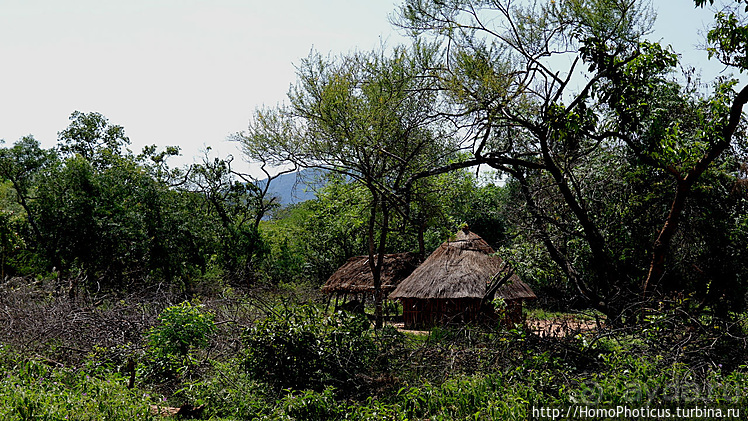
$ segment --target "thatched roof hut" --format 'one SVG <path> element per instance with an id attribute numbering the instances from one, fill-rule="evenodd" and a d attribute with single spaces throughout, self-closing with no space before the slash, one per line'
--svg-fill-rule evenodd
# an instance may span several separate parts
<path id="1" fill-rule="evenodd" d="M 496 319 L 492 307 L 486 304 L 494 297 L 502 297 L 507 304 L 507 316 L 510 321 L 517 322 L 521 319 L 521 300 L 537 298 L 531 289 L 506 267 L 500 257 L 492 255 L 496 252 L 481 237 L 466 228 L 457 233 L 456 237 L 445 242 L 441 245 L 389 295 L 389 299 L 400 299 L 403 304 L 403 313 L 405 325 L 411 327 L 422 327 L 442 323 L 479 321 L 483 319 Z M 492 288 L 502 281 L 504 282 L 498 289 Z"/>
<path id="2" fill-rule="evenodd" d="M 327 293 L 357 294 L 362 293 L 370 293 L 374 291 L 373 277 L 370 267 L 368 255 L 352 257 L 334 273 L 330 277 L 322 288 L 322 292 Z M 398 284 L 412 273 L 422 261 L 417 253 L 404 252 L 404 253 L 388 254 L 384 256 L 381 274 L 381 288 L 384 293 L 388 293 L 396 288 Z"/>

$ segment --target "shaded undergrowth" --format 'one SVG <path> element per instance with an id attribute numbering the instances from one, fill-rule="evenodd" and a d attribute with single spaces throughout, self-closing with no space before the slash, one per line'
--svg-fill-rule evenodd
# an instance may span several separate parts
<path id="1" fill-rule="evenodd" d="M 207 419 L 287 419 L 310 420 L 368 419 L 526 419 L 532 406 L 557 407 L 580 404 L 598 407 L 646 405 L 659 408 L 717 405 L 738 408 L 748 403 L 745 322 L 737 315 L 729 321 L 694 315 L 675 304 L 648 311 L 641 324 L 632 328 L 572 332 L 560 338 L 538 336 L 522 328 L 509 330 L 481 327 L 434 328 L 426 335 L 403 333 L 391 327 L 374 332 L 365 316 L 327 312 L 308 298 L 310 292 L 285 289 L 242 291 L 220 288 L 191 301 L 182 292 L 156 289 L 125 295 L 87 295 L 75 302 L 55 295 L 54 286 L 16 281 L 0 288 L 0 329 L 4 339 L 0 355 L 0 403 L 2 419 L 155 419 L 155 406 L 201 408 L 194 415 Z"/>

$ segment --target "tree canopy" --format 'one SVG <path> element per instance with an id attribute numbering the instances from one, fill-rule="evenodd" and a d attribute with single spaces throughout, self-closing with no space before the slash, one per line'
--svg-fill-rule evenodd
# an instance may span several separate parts
<path id="1" fill-rule="evenodd" d="M 665 279 L 676 273 L 678 251 L 671 247 L 685 212 L 704 212 L 689 201 L 708 177 L 736 174 L 734 151 L 740 150 L 742 140 L 742 109 L 748 93 L 735 91 L 736 81 L 718 80 L 709 93 L 692 81 L 684 85 L 676 74 L 677 55 L 668 48 L 645 39 L 655 16 L 644 2 L 608 0 L 522 3 L 503 0 L 443 2 L 408 0 L 402 6 L 396 23 L 418 37 L 429 36 L 437 39 L 446 47 L 442 89 L 448 92 L 458 110 L 454 116 L 467 119 L 473 133 L 473 164 L 483 163 L 508 174 L 522 200 L 528 222 L 524 224 L 583 297 L 614 320 L 621 320 L 634 300 L 652 289 L 662 294 L 676 286 Z M 644 199 L 656 214 L 625 220 Z M 717 30 L 709 33 L 713 44 L 725 22 L 718 17 Z M 630 190 L 634 179 L 641 190 Z M 714 51 L 726 51 L 724 46 L 713 46 Z M 705 274 L 702 286 L 714 276 Z M 735 24 L 725 32 L 734 33 Z"/>
<path id="2" fill-rule="evenodd" d="M 258 110 L 247 132 L 237 135 L 250 159 L 267 159 L 277 164 L 292 163 L 303 168 L 315 168 L 340 174 L 365 187 L 369 193 L 368 246 L 377 300 L 377 324 L 381 327 L 381 303 L 380 272 L 393 213 L 408 215 L 409 200 L 402 192 L 402 187 L 413 174 L 426 170 L 436 163 L 447 163 L 459 148 L 449 128 L 441 124 L 442 103 L 437 85 L 438 79 L 431 69 L 438 63 L 438 51 L 433 47 L 417 43 L 411 48 L 395 48 L 391 56 L 385 55 L 385 50 L 366 53 L 356 53 L 336 59 L 327 59 L 313 53 L 298 66 L 298 82 L 289 93 L 289 105 L 272 109 Z"/>

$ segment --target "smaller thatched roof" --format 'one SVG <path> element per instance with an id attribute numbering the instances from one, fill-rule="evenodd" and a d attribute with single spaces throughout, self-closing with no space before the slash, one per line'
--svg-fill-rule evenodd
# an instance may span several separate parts
<path id="1" fill-rule="evenodd" d="M 489 283 L 504 276 L 506 268 L 501 258 L 492 254 L 496 253 L 484 239 L 464 228 L 454 238 L 443 243 L 409 276 L 390 294 L 389 298 L 444 299 L 473 298 L 484 298 L 488 290 Z M 506 283 L 498 289 L 495 296 L 509 300 L 537 298 L 528 285 L 522 282 L 516 274 L 511 274 Z"/>
<path id="2" fill-rule="evenodd" d="M 507 300 L 530 299 L 538 299 L 529 286 L 520 280 L 515 273 L 508 282 L 500 287 L 494 296 Z"/>
<path id="3" fill-rule="evenodd" d="M 370 267 L 368 255 L 352 257 L 334 273 L 330 277 L 322 288 L 322 292 L 327 293 L 339 292 L 346 293 L 374 292 L 373 277 Z M 384 256 L 381 274 L 381 287 L 383 292 L 390 292 L 404 279 L 410 275 L 418 266 L 421 262 L 421 258 L 415 253 L 406 252 L 404 253 L 388 254 Z"/>

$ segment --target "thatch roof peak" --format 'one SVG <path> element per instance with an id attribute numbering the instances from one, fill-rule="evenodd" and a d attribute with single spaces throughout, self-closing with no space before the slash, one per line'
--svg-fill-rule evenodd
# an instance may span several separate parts
<path id="1" fill-rule="evenodd" d="M 462 250 L 473 250 L 488 254 L 494 254 L 495 252 L 493 248 L 484 240 L 478 235 L 472 232 L 466 227 L 464 227 L 451 239 L 442 244 L 441 246 L 455 247 Z"/>
<path id="2" fill-rule="evenodd" d="M 484 298 L 490 282 L 501 277 L 502 272 L 507 270 L 501 258 L 494 255 L 495 251 L 481 237 L 464 227 L 451 239 L 442 244 L 390 294 L 390 298 L 446 299 L 467 298 Z M 527 285 L 522 282 L 516 274 L 512 274 L 506 284 L 499 289 L 495 296 L 507 299 L 531 299 L 536 297 Z"/>

